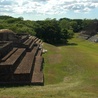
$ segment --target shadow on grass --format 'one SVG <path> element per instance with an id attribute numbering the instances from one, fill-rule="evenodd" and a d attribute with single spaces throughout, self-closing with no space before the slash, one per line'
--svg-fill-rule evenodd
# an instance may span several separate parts
<path id="1" fill-rule="evenodd" d="M 69 45 L 73 46 L 77 46 L 79 44 L 73 43 L 68 43 L 65 45 L 69 46 Z"/>
<path id="2" fill-rule="evenodd" d="M 79 44 L 75 43 L 65 43 L 67 44 L 64 43 L 62 44 L 55 44 L 56 47 L 63 46 L 77 46 Z"/>
<path id="3" fill-rule="evenodd" d="M 44 86 L 44 82 L 43 84 L 37 83 L 38 84 L 35 83 L 33 84 L 4 84 L 0 85 L 0 88 L 9 88 L 16 87 L 20 87 L 33 86 Z"/>
<path id="4" fill-rule="evenodd" d="M 9 82 L 5 83 L 7 82 L 3 83 L 0 83 L 0 88 L 8 88 L 15 87 L 19 87 L 32 86 L 44 86 L 44 75 L 43 77 L 43 82 L 30 83 L 25 83 L 27 82 L 21 83 L 15 83 L 11 82 L 13 83 L 7 83 Z"/>

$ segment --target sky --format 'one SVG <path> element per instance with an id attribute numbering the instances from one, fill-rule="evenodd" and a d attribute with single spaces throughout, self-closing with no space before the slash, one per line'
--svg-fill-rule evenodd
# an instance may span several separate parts
<path id="1" fill-rule="evenodd" d="M 54 18 L 58 19 L 63 18 L 77 19 L 96 19 L 94 18 L 98 19 L 98 0 L 0 0 L 0 15 L 6 15 L 16 17 L 22 17 L 26 20 L 43 20 L 49 18 L 53 19 Z"/>

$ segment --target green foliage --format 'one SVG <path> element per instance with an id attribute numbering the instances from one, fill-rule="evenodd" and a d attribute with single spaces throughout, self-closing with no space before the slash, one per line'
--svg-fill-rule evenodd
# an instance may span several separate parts
<path id="1" fill-rule="evenodd" d="M 66 43 L 68 39 L 72 37 L 72 35 L 75 33 L 71 32 L 68 31 L 70 30 L 68 30 L 70 26 L 69 27 L 65 27 L 67 26 L 67 22 L 64 20 L 65 21 L 61 20 L 61 22 L 58 21 L 54 19 L 50 20 L 51 19 L 48 19 L 44 21 L 37 21 L 36 28 L 35 27 L 36 35 L 36 36 L 42 39 L 46 42 L 53 44 Z M 72 34 L 70 33 L 74 33 Z"/>
<path id="2" fill-rule="evenodd" d="M 68 37 L 69 39 L 68 30 L 64 29 L 61 29 L 61 38 L 62 42 L 65 42 L 66 44 Z"/>
<path id="3" fill-rule="evenodd" d="M 55 20 L 46 20 L 44 21 L 37 21 L 36 28 L 35 27 L 36 35 L 37 37 L 41 38 L 46 42 L 53 44 L 54 43 L 58 43 L 60 39 L 60 29 L 57 21 Z"/>
<path id="4" fill-rule="evenodd" d="M 74 21 L 78 22 L 77 23 L 77 32 L 81 31 L 82 29 L 83 20 L 81 19 L 75 19 Z"/>
<path id="5" fill-rule="evenodd" d="M 4 27 L 1 23 L 0 25 L 0 29 L 4 29 Z"/>
<path id="6" fill-rule="evenodd" d="M 0 29 L 8 29 L 12 30 L 16 33 L 28 33 L 32 35 L 35 35 L 36 34 L 34 30 L 34 22 L 32 21 L 27 21 L 29 20 L 25 21 L 24 22 L 23 17 L 15 18 L 8 16 L 0 16 Z"/>
<path id="7" fill-rule="evenodd" d="M 70 24 L 72 30 L 73 28 L 73 32 L 77 32 L 78 30 L 77 31 L 78 27 L 77 29 L 78 25 L 76 21 L 71 21 Z"/>
<path id="8" fill-rule="evenodd" d="M 0 29 L 10 29 L 17 33 L 29 33 L 29 34 L 37 36 L 37 37 L 42 39 L 43 41 L 53 44 L 57 44 L 64 43 L 68 42 L 68 39 L 72 38 L 74 33 L 74 32 L 78 32 L 82 30 L 87 28 L 89 24 L 92 24 L 90 23 L 94 20 L 87 19 L 81 20 L 83 19 L 74 19 L 62 18 L 59 20 L 47 18 L 46 20 L 40 21 L 36 21 L 24 20 L 23 17 L 14 18 L 10 16 L 0 16 Z"/>
<path id="9" fill-rule="evenodd" d="M 59 23 L 60 28 L 63 29 L 70 29 L 70 24 L 68 20 L 62 19 Z"/>
<path id="10" fill-rule="evenodd" d="M 92 23 L 92 20 L 88 19 L 84 19 L 82 25 L 83 29 L 85 29 L 89 26 L 88 25 Z"/>

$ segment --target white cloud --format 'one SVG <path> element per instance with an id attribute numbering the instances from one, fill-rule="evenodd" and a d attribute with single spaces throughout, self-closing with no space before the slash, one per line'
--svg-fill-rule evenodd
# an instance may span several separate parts
<path id="1" fill-rule="evenodd" d="M 81 12 L 88 12 L 97 7 L 98 7 L 98 0 L 1 0 L 0 3 L 0 14 L 4 12 L 5 13 L 10 13 L 8 12 L 17 14 L 30 13 L 46 14 L 55 14 L 66 13 L 66 12 L 71 10 L 72 11 L 77 13 L 78 11 L 78 13 Z"/>

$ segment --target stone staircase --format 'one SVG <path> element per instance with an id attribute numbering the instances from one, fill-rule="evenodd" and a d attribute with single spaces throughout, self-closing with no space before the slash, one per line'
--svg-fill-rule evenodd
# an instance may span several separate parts
<path id="1" fill-rule="evenodd" d="M 42 85 L 44 84 L 44 76 L 42 68 L 44 67 L 42 67 L 43 65 L 43 60 L 44 62 L 42 55 L 42 49 L 39 48 L 42 42 L 41 40 L 33 36 L 29 36 L 31 37 L 24 37 L 24 39 L 22 39 L 22 43 L 18 47 L 14 47 L 7 52 L 2 58 L 1 56 L 0 63 L 0 84 L 12 84 L 14 85 L 19 84 L 23 84 L 21 85 L 25 84 Z M 10 43 L 9 45 L 6 47 L 10 47 Z M 2 45 L 1 46 L 2 48 Z"/>

